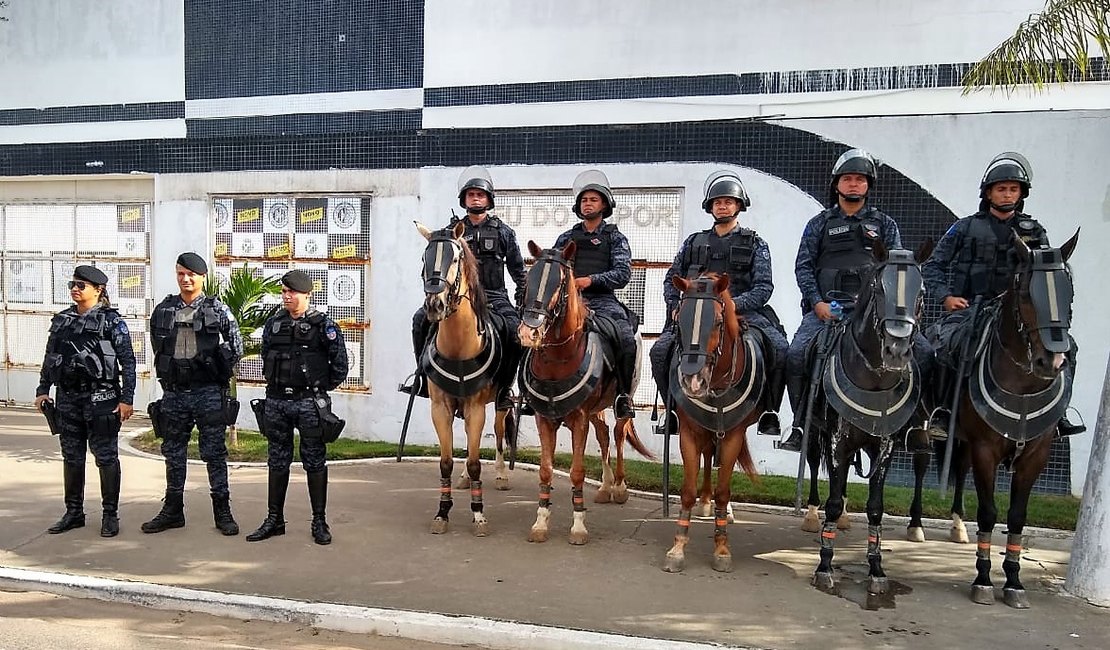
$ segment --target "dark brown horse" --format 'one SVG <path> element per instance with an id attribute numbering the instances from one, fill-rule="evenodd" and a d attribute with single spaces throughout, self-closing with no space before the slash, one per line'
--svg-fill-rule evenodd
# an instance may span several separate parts
<path id="1" fill-rule="evenodd" d="M 685 567 L 685 554 L 692 510 L 699 495 L 697 484 L 699 463 L 710 458 L 715 447 L 720 457 L 714 496 L 714 535 L 713 570 L 725 572 L 732 571 L 732 558 L 728 543 L 727 527 L 733 469 L 738 463 L 749 477 L 756 478 L 756 469 L 747 444 L 746 429 L 760 417 L 759 405 L 765 380 L 764 362 L 758 337 L 747 334 L 729 290 L 729 279 L 725 274 L 706 273 L 692 281 L 677 275 L 671 280 L 682 295 L 677 311 L 678 341 L 673 373 L 677 375 L 671 391 L 679 424 L 679 439 L 684 471 L 678 527 L 672 548 L 666 554 L 664 571 L 681 572 Z M 707 461 L 702 491 L 707 489 L 711 469 Z"/>
<path id="2" fill-rule="evenodd" d="M 569 536 L 570 544 L 585 544 L 588 540 L 583 489 L 585 475 L 584 454 L 588 427 L 612 404 L 616 389 L 615 361 L 606 359 L 606 345 L 600 335 L 587 326 L 589 311 L 575 286 L 572 267 L 577 245 L 572 241 L 562 250 L 541 250 L 532 240 L 527 246 L 535 262 L 527 275 L 523 319 L 518 331 L 521 344 L 528 349 L 520 375 L 521 387 L 525 398 L 534 409 L 541 445 L 538 516 L 530 531 L 529 542 L 545 542 L 548 537 L 551 486 L 557 430 L 562 424 L 571 430 L 573 455 L 570 477 L 572 484 L 573 521 Z M 625 494 L 623 448 L 625 438 L 641 454 L 652 457 L 637 437 L 632 419 L 618 419 L 615 426 L 617 462 L 614 483 L 618 494 Z M 607 454 L 607 436 L 601 449 Z"/>
<path id="3" fill-rule="evenodd" d="M 497 387 L 493 380 L 502 355 L 498 336 L 491 323 L 474 256 L 462 236 L 465 224 L 458 222 L 453 229 L 433 232 L 421 224 L 416 224 L 418 230 L 429 242 L 424 254 L 425 311 L 429 320 L 438 324 L 434 344 L 428 347 L 422 362 L 428 376 L 432 419 L 439 442 L 441 479 L 439 507 L 430 531 L 439 534 L 447 532 L 449 512 L 452 506 L 451 477 L 453 466 L 453 424 L 456 414 L 463 416 L 467 442 L 466 472 L 469 482 L 473 530 L 475 536 L 486 536 L 490 529 L 484 514 L 481 479 L 480 442 L 486 419 L 486 405 L 495 399 Z M 497 411 L 495 419 L 497 488 L 508 489 L 508 479 L 503 456 L 507 411 Z"/>
<path id="4" fill-rule="evenodd" d="M 983 306 L 987 313 L 985 326 L 975 328 L 978 344 L 972 349 L 983 350 L 971 364 L 970 376 L 958 409 L 956 426 L 959 436 L 968 443 L 978 499 L 977 572 L 970 594 L 975 603 L 993 604 L 995 600 L 991 578 L 991 537 L 998 516 L 995 500 L 996 475 L 1000 462 L 1012 470 L 1005 551 L 1003 601 L 1013 608 L 1028 608 L 1029 601 L 1019 577 L 1022 536 L 1031 488 L 1047 464 L 1057 424 L 1068 404 L 1072 384 L 1064 371 L 1065 355 L 1071 344 L 1069 334 L 1073 283 L 1066 263 L 1077 243 L 1079 231 L 1061 247 L 1031 250 L 1015 236 L 1016 270 L 1010 289 Z"/>

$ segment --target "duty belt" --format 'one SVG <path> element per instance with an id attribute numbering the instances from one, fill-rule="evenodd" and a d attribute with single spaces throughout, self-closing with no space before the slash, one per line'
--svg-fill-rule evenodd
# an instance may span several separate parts
<path id="1" fill-rule="evenodd" d="M 305 387 L 268 387 L 266 393 L 267 398 L 293 400 L 311 398 L 324 391 L 317 389 Z"/>

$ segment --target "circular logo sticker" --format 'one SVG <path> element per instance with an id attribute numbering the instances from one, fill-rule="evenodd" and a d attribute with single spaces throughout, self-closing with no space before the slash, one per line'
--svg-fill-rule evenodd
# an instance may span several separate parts
<path id="1" fill-rule="evenodd" d="M 356 286 L 354 279 L 346 275 L 339 275 L 333 283 L 333 294 L 339 301 L 349 301 L 355 298 Z"/>
<path id="2" fill-rule="evenodd" d="M 344 229 L 349 229 L 355 224 L 357 213 L 354 205 L 346 200 L 336 205 L 332 215 L 333 221 L 336 227 Z"/>
<path id="3" fill-rule="evenodd" d="M 217 228 L 223 228 L 228 224 L 229 216 L 229 211 L 226 205 L 218 202 L 214 204 L 215 220 L 215 224 Z"/>
<path id="4" fill-rule="evenodd" d="M 254 241 L 248 238 L 243 241 L 242 248 L 243 252 L 249 255 L 251 253 L 254 251 Z"/>
<path id="5" fill-rule="evenodd" d="M 319 245 L 317 240 L 313 238 L 308 238 L 305 244 L 305 252 L 310 255 L 316 255 L 319 251 Z"/>
<path id="6" fill-rule="evenodd" d="M 289 222 L 289 207 L 287 203 L 283 202 L 279 202 L 272 205 L 267 216 L 272 227 L 281 230 L 287 229 Z"/>

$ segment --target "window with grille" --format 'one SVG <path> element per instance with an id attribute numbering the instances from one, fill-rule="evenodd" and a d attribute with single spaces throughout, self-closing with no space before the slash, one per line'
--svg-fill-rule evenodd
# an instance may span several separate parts
<path id="1" fill-rule="evenodd" d="M 643 347 L 640 366 L 640 379 L 634 400 L 639 405 L 649 405 L 655 400 L 655 386 L 652 379 L 648 351 L 665 325 L 666 313 L 663 291 L 664 278 L 682 242 L 681 222 L 683 190 L 679 188 L 624 188 L 614 190 L 615 210 L 608 222 L 616 224 L 628 239 L 632 255 L 632 277 L 628 286 L 616 293 L 619 299 L 639 315 Z M 498 190 L 495 214 L 515 230 L 522 253 L 529 263 L 527 242 L 533 239 L 542 249 L 553 246 L 558 236 L 579 222 L 572 210 L 574 199 L 569 190 Z"/>
<path id="2" fill-rule="evenodd" d="M 294 268 L 306 271 L 315 282 L 310 302 L 311 307 L 328 314 L 342 328 L 349 358 L 349 375 L 341 389 L 368 390 L 366 347 L 364 343 L 369 330 L 367 288 L 371 260 L 370 221 L 370 196 L 306 196 L 274 195 L 254 197 L 215 197 L 211 205 L 215 229 L 215 272 L 225 286 L 233 268 L 245 266 L 259 277 L 279 277 Z M 261 357 L 252 354 L 239 363 L 238 380 L 263 382 Z M 266 303 L 280 305 L 280 295 L 265 298 Z"/>
<path id="3" fill-rule="evenodd" d="M 39 367 L 42 362 L 52 315 L 73 305 L 66 282 L 72 279 L 74 267 L 81 265 L 95 265 L 109 277 L 107 291 L 112 303 L 124 317 L 130 331 L 139 372 L 147 372 L 147 321 L 152 306 L 150 281 L 149 238 L 151 203 L 76 203 L 24 204 L 0 204 L 0 298 L 4 325 L 0 329 L 0 348 L 9 367 Z"/>

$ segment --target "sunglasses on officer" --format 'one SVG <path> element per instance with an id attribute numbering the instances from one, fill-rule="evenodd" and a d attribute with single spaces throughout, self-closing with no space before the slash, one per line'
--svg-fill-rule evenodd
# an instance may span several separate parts
<path id="1" fill-rule="evenodd" d="M 75 288 L 81 291 L 83 291 L 92 284 L 84 281 L 72 280 L 68 282 L 68 288 L 72 290 Z"/>

